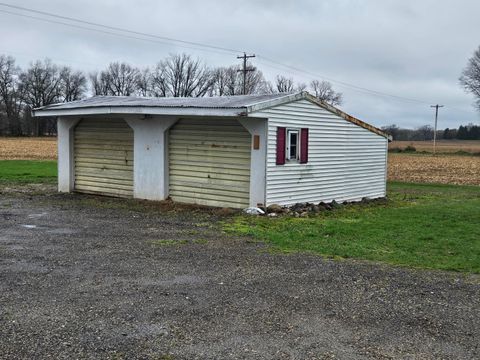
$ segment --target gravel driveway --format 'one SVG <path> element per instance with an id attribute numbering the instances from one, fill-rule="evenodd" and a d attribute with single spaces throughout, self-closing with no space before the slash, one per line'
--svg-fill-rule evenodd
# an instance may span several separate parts
<path id="1" fill-rule="evenodd" d="M 21 192 L 4 188 L 0 196 L 0 359 L 81 358 L 110 359 L 227 359 L 332 359 L 402 358 L 413 359 L 480 359 L 480 280 L 478 276 L 404 269 L 362 262 L 325 260 L 317 256 L 301 254 L 289 255 L 271 253 L 266 245 L 224 235 L 218 229 L 221 213 L 196 209 L 172 210 L 161 204 L 89 196 L 56 194 L 52 188 L 30 188 Z"/>

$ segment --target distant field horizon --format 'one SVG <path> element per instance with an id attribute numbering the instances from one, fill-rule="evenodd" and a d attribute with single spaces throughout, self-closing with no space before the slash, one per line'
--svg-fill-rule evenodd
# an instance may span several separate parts
<path id="1" fill-rule="evenodd" d="M 417 153 L 399 153 L 391 152 L 388 157 L 388 180 L 393 181 L 449 184 L 480 185 L 480 156 L 470 156 L 464 153 L 480 154 L 480 141 L 452 140 L 440 140 L 437 144 L 438 153 L 435 157 L 432 153 L 433 149 L 433 141 L 395 141 L 389 144 L 391 149 L 403 149 L 409 145 L 416 147 Z M 55 137 L 37 137 L 4 138 L 0 137 L 0 160 L 25 160 L 34 162 L 57 159 L 57 142 Z"/>
<path id="2" fill-rule="evenodd" d="M 56 137 L 0 137 L 0 160 L 53 160 L 57 159 L 57 141 Z M 480 154 L 480 140 L 443 140 L 437 140 L 437 152 L 442 153 L 450 153 L 463 152 L 475 154 Z M 427 141 L 393 141 L 389 143 L 389 150 L 393 150 L 398 149 L 403 150 L 408 146 L 413 146 L 419 152 L 433 152 L 433 140 Z"/>
<path id="3" fill-rule="evenodd" d="M 480 140 L 445 140 L 437 140 L 436 145 L 436 151 L 441 153 L 445 153 L 466 152 L 474 154 L 480 154 Z M 433 140 L 429 140 L 425 141 L 393 141 L 389 143 L 389 150 L 395 149 L 399 149 L 404 150 L 407 146 L 411 146 L 415 147 L 416 151 L 420 151 L 433 152 Z"/>

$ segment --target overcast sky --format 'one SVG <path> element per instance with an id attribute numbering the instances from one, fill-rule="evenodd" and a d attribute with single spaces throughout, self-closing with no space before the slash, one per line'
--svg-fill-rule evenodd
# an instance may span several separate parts
<path id="1" fill-rule="evenodd" d="M 440 112 L 439 128 L 452 127 L 471 122 L 479 124 L 479 115 L 473 108 L 473 98 L 459 86 L 458 78 L 468 59 L 480 44 L 480 0 L 256 0 L 231 1 L 227 0 L 134 0 L 79 0 L 75 1 L 53 0 L 6 0 L 7 3 L 118 27 L 190 41 L 204 43 L 260 55 L 252 62 L 272 81 L 277 73 L 293 78 L 299 82 L 308 82 L 315 78 L 331 80 L 335 89 L 344 93 L 343 110 L 377 126 L 395 124 L 405 127 L 415 127 L 433 123 L 433 111 L 428 105 L 438 103 L 446 105 Z M 19 65 L 26 66 L 32 60 L 48 57 L 57 63 L 88 71 L 104 68 L 111 61 L 125 61 L 138 66 L 151 65 L 171 53 L 187 52 L 213 66 L 239 63 L 234 53 L 205 51 L 200 49 L 182 47 L 174 43 L 156 43 L 119 37 L 45 22 L 0 12 L 0 53 L 15 56 Z M 410 101 L 374 94 L 337 83 L 342 82 L 383 93 L 416 100 Z M 266 58 L 304 70 L 317 76 L 300 73 L 267 63 Z M 29 13 L 0 6 L 0 10 L 25 14 Z"/>

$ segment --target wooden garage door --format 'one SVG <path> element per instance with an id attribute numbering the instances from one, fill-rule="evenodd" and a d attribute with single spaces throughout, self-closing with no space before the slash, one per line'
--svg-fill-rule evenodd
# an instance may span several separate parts
<path id="1" fill-rule="evenodd" d="M 174 201 L 212 206 L 242 208 L 248 206 L 249 202 L 250 170 L 250 158 L 251 136 L 246 129 L 235 120 L 198 120 L 182 119 L 169 132 L 169 186 L 170 196 Z"/>
<path id="2" fill-rule="evenodd" d="M 74 189 L 79 192 L 91 193 L 112 196 L 133 197 L 133 131 L 123 119 L 82 119 L 75 128 L 74 141 L 75 181 Z"/>

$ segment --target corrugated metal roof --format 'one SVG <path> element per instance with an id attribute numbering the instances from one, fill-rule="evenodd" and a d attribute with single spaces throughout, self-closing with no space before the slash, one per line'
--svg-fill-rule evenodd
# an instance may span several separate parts
<path id="1" fill-rule="evenodd" d="M 33 111 L 33 116 L 55 116 L 74 115 L 78 116 L 89 115 L 130 113 L 162 115 L 203 116 L 246 116 L 257 111 L 302 99 L 306 99 L 329 111 L 334 113 L 348 121 L 387 138 L 391 140 L 390 136 L 381 130 L 350 115 L 333 106 L 315 98 L 307 92 L 270 94 L 258 95 L 245 95 L 190 98 L 180 97 L 166 97 L 162 98 L 154 97 L 112 96 L 96 96 L 82 100 L 65 103 L 53 104 L 38 108 Z"/>
<path id="2" fill-rule="evenodd" d="M 292 94 L 281 93 L 283 94 L 251 95 L 242 95 L 234 96 L 186 98 L 180 97 L 165 97 L 161 98 L 155 97 L 113 96 L 96 96 L 81 100 L 71 102 L 48 105 L 34 110 L 61 110 L 110 106 L 111 107 L 148 107 L 171 108 L 194 108 L 217 109 L 235 109 L 244 108 L 261 103 L 277 99 L 291 95 Z"/>

